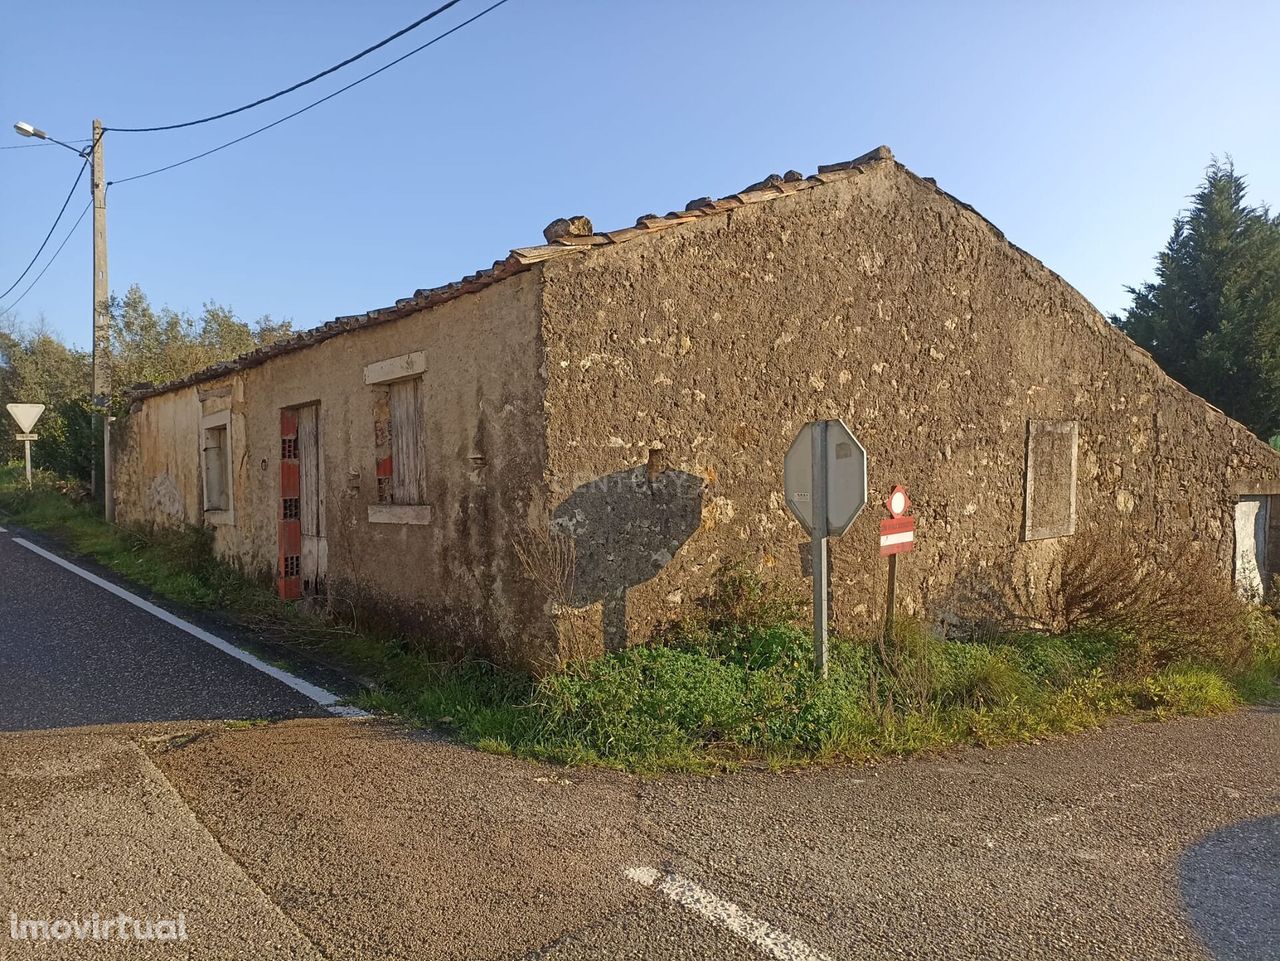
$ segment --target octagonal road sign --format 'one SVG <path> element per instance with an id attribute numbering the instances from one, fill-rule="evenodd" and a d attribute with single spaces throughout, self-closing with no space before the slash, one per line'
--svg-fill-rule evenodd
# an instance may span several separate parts
<path id="1" fill-rule="evenodd" d="M 35 424 L 45 409 L 45 405 L 28 403 L 11 403 L 6 405 L 7 410 L 17 423 L 22 433 L 30 433 Z"/>
<path id="2" fill-rule="evenodd" d="M 784 480 L 786 499 L 789 508 L 809 533 L 818 537 L 843 535 L 866 503 L 867 479 L 867 456 L 864 448 L 840 419 L 804 424 L 788 451 L 784 463 Z M 827 482 L 827 514 L 825 531 L 820 523 L 815 527 L 813 512 L 814 490 L 814 439 L 825 434 L 825 455 Z"/>

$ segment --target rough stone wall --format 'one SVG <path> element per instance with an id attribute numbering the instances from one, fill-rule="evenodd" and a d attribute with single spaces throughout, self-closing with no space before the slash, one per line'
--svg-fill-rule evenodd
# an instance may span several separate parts
<path id="1" fill-rule="evenodd" d="M 641 638 L 700 591 L 719 564 L 741 558 L 800 583 L 799 547 L 807 539 L 782 502 L 782 459 L 799 426 L 810 419 L 842 417 L 869 452 L 869 504 L 847 535 L 832 544 L 837 624 L 856 629 L 883 617 L 885 569 L 876 546 L 882 501 L 894 483 L 907 485 L 918 521 L 918 548 L 900 563 L 899 599 L 907 611 L 939 613 L 966 586 L 1022 569 L 1032 583 L 1048 574 L 1065 538 L 1021 540 L 1028 419 L 1078 420 L 1077 533 L 1122 523 L 1153 547 L 1192 538 L 1230 576 L 1232 503 L 1241 491 L 1280 492 L 1280 458 L 1240 427 L 1168 378 L 1070 286 L 1004 238 L 981 217 L 889 160 L 841 180 L 544 266 L 543 333 L 547 351 L 548 487 L 561 510 L 561 528 L 576 544 L 578 574 L 594 583 L 561 619 L 611 644 Z M 640 476 L 676 478 L 675 487 L 650 484 L 649 494 L 607 480 Z"/>
<path id="2" fill-rule="evenodd" d="M 199 467 L 199 428 L 200 410 L 195 388 L 187 388 L 164 396 L 112 423 L 112 461 L 114 474 L 116 521 L 120 523 L 168 527 L 202 523 L 201 489 Z"/>
<path id="3" fill-rule="evenodd" d="M 117 514 L 120 522 L 200 523 L 199 418 L 231 406 L 234 523 L 214 527 L 218 553 L 250 571 L 273 577 L 276 565 L 280 488 L 280 409 L 318 401 L 329 587 L 334 606 L 377 614 L 437 647 L 480 649 L 513 663 L 539 668 L 558 657 L 545 613 L 546 598 L 529 579 L 513 547 L 542 508 L 545 459 L 537 273 L 528 272 L 410 317 L 340 336 L 216 381 L 147 398 L 119 426 L 116 464 Z M 430 521 L 412 525 L 369 522 L 368 507 L 376 503 L 375 388 L 362 382 L 365 365 L 424 350 L 422 440 Z M 149 492 L 157 486 L 180 491 L 181 511 L 170 515 Z"/>

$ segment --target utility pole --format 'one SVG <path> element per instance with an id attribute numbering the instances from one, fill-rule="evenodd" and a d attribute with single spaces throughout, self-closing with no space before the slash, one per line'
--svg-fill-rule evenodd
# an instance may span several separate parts
<path id="1" fill-rule="evenodd" d="M 109 359 L 108 258 L 106 223 L 106 186 L 103 153 L 103 125 L 99 118 L 92 123 L 91 178 L 93 213 L 93 328 L 92 351 L 92 400 L 97 412 L 95 416 L 95 435 L 100 428 L 102 439 L 101 449 L 95 444 L 93 490 L 103 496 L 106 513 L 110 517 L 109 465 L 107 459 L 109 420 L 106 414 L 111 388 L 111 375 Z"/>
<path id="2" fill-rule="evenodd" d="M 44 131 L 25 121 L 16 122 L 13 127 L 19 135 L 59 144 L 90 164 L 93 214 L 93 295 L 92 386 L 93 424 L 91 430 L 94 437 L 101 431 L 101 443 L 94 439 L 92 445 L 91 486 L 95 496 L 102 496 L 107 519 L 112 520 L 109 462 L 111 372 L 110 367 L 110 329 L 107 238 L 106 231 L 106 191 L 103 140 L 104 128 L 100 118 L 92 122 L 92 138 L 89 147 L 79 149 L 50 136 Z"/>

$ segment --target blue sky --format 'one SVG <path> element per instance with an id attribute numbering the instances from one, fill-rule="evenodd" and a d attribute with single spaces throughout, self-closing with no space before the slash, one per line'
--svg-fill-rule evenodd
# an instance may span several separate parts
<path id="1" fill-rule="evenodd" d="M 676 209 L 693 197 L 728 194 L 771 173 L 845 160 L 884 142 L 911 168 L 974 206 L 1108 313 L 1127 304 L 1123 286 L 1151 278 L 1153 257 L 1212 154 L 1231 154 L 1252 185 L 1251 198 L 1280 203 L 1280 71 L 1274 63 L 1280 4 L 1139 2 L 758 3 L 745 0 L 512 0 L 489 16 L 365 84 L 255 139 L 174 171 L 111 189 L 109 215 L 112 289 L 139 282 L 155 304 L 195 312 L 212 299 L 251 319 L 266 312 L 304 327 L 379 306 L 493 263 L 512 247 L 539 242 L 543 225 L 558 216 L 585 212 L 600 229 L 629 225 L 638 214 Z M 94 115 L 109 125 L 144 126 L 187 120 L 255 99 L 329 66 L 419 17 L 435 1 L 233 0 L 212 4 L 9 0 L 0 50 L 0 146 L 23 145 L 9 124 L 26 119 L 62 139 L 87 137 Z M 331 79 L 237 117 L 178 132 L 107 135 L 107 179 L 120 179 L 216 145 L 295 109 L 485 7 L 487 0 L 465 0 L 453 11 Z M 0 151 L 0 289 L 9 285 L 38 245 L 75 175 L 77 158 L 55 146 Z M 79 345 L 87 345 L 90 326 L 89 218 L 17 311 L 25 322 L 39 317 Z M 83 185 L 68 211 L 76 214 L 89 196 Z"/>

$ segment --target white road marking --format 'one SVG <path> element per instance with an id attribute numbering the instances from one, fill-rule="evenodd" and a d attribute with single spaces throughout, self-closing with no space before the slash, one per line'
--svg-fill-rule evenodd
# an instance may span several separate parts
<path id="1" fill-rule="evenodd" d="M 0 533 L 7 533 L 7 529 L 1 526 L 0 527 Z"/>
<path id="2" fill-rule="evenodd" d="M 272 665 L 205 630 L 182 619 L 130 592 L 22 538 L 13 538 L 13 542 L 68 570 L 167 623 L 233 657 L 289 687 L 336 715 L 351 717 L 367 717 L 367 712 L 341 703 L 338 695 Z"/>
<path id="3" fill-rule="evenodd" d="M 652 867 L 639 866 L 628 869 L 626 873 L 630 879 L 647 887 L 654 888 L 685 908 L 698 913 L 742 938 L 767 955 L 780 961 L 832 961 L 829 957 L 813 949 L 803 942 L 770 925 L 747 914 L 734 904 L 720 898 L 691 881 L 676 874 L 666 874 Z"/>

